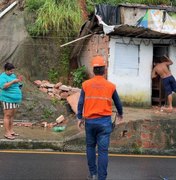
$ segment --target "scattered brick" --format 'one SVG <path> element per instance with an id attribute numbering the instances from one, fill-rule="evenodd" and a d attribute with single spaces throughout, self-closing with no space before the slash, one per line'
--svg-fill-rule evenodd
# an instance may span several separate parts
<path id="1" fill-rule="evenodd" d="M 36 87 L 40 87 L 42 83 L 40 80 L 36 80 L 35 79 L 34 84 L 38 86 Z"/>
<path id="2" fill-rule="evenodd" d="M 62 92 L 60 95 L 61 99 L 66 99 L 68 97 L 68 93 L 66 92 Z"/>
<path id="3" fill-rule="evenodd" d="M 59 116 L 56 120 L 57 123 L 59 123 L 63 122 L 65 118 L 64 117 L 62 114 L 61 116 Z"/>
<path id="4" fill-rule="evenodd" d="M 40 87 L 39 90 L 45 93 L 49 92 L 48 91 L 46 88 L 42 87 Z"/>
<path id="5" fill-rule="evenodd" d="M 145 139 L 149 140 L 151 136 L 150 135 L 149 133 L 141 133 L 141 139 Z"/>
<path id="6" fill-rule="evenodd" d="M 142 142 L 142 147 L 145 148 L 151 148 L 151 145 L 149 141 L 144 141 L 146 142 Z"/>
<path id="7" fill-rule="evenodd" d="M 16 122 L 12 125 L 16 126 L 20 126 L 31 127 L 33 126 L 33 123 L 31 122 Z"/>
<path id="8" fill-rule="evenodd" d="M 42 122 L 41 125 L 43 127 L 47 127 L 47 122 Z"/>
<path id="9" fill-rule="evenodd" d="M 62 85 L 58 88 L 63 91 L 67 91 L 67 92 L 71 90 L 71 87 L 64 85 Z"/>
<path id="10" fill-rule="evenodd" d="M 58 89 L 62 84 L 61 82 L 57 82 L 59 83 L 55 84 L 54 88 Z"/>

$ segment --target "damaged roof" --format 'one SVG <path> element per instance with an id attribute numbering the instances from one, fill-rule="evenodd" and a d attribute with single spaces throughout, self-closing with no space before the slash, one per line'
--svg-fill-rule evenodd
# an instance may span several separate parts
<path id="1" fill-rule="evenodd" d="M 174 34 L 160 33 L 160 32 L 145 28 L 141 27 L 125 25 L 117 25 L 116 27 L 115 25 L 114 32 L 109 33 L 109 35 L 116 35 L 128 37 L 138 38 L 155 39 L 174 39 L 176 38 L 176 34 Z"/>
<path id="2" fill-rule="evenodd" d="M 132 4 L 134 5 L 128 4 L 121 4 L 117 6 L 104 5 L 100 4 L 96 6 L 96 8 L 95 13 L 90 20 L 85 23 L 82 28 L 80 32 L 80 36 L 78 37 L 83 37 L 89 34 L 104 34 L 104 27 L 105 28 L 109 29 L 107 28 L 113 29 L 113 31 L 109 31 L 109 33 L 105 33 L 106 34 L 110 36 L 114 36 L 115 35 L 129 37 L 135 38 L 152 39 L 170 39 L 170 43 L 175 44 L 176 34 L 160 33 L 162 32 L 151 30 L 152 29 L 142 27 L 129 25 L 125 24 L 120 24 L 119 17 L 119 12 L 120 14 L 119 8 L 122 7 L 144 9 L 149 10 L 147 9 L 152 9 L 163 10 L 167 12 L 171 12 L 175 13 L 176 11 L 176 7 L 168 6 L 152 6 L 142 5 Z M 82 48 L 83 44 L 86 39 L 85 37 L 85 39 L 81 39 L 81 41 L 77 41 L 74 47 L 71 55 L 71 59 L 72 59 L 78 56 Z M 118 22 L 114 25 L 106 25 L 103 20 L 101 24 L 99 17 L 104 17 L 104 21 L 111 22 L 108 24 L 112 24 L 112 22 Z M 111 19 L 108 21 L 107 17 Z"/>

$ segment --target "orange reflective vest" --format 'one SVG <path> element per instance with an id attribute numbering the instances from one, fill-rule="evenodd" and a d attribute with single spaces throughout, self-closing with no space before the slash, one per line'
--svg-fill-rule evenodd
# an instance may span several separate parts
<path id="1" fill-rule="evenodd" d="M 112 115 L 112 96 L 116 88 L 114 84 L 108 81 L 102 76 L 95 76 L 91 79 L 86 81 L 82 84 L 82 87 L 85 93 L 84 108 L 84 117 L 87 118 L 96 118 L 98 117 Z"/>

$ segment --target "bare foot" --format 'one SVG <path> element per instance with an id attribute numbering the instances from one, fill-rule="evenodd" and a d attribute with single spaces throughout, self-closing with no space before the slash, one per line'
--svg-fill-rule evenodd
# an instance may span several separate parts
<path id="1" fill-rule="evenodd" d="M 161 111 L 167 112 L 168 113 L 172 113 L 173 109 L 174 108 L 170 108 L 162 107 Z"/>

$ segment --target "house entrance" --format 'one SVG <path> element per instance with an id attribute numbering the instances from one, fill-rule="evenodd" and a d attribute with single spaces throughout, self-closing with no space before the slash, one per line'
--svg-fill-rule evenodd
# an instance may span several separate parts
<path id="1" fill-rule="evenodd" d="M 156 105 L 161 106 L 166 104 L 166 98 L 165 93 L 162 82 L 160 77 L 155 77 L 157 78 L 152 79 L 152 105 Z M 153 64 L 159 62 L 160 58 L 164 55 L 167 55 L 168 57 L 168 45 L 156 45 L 158 44 L 154 45 L 153 50 Z"/>

